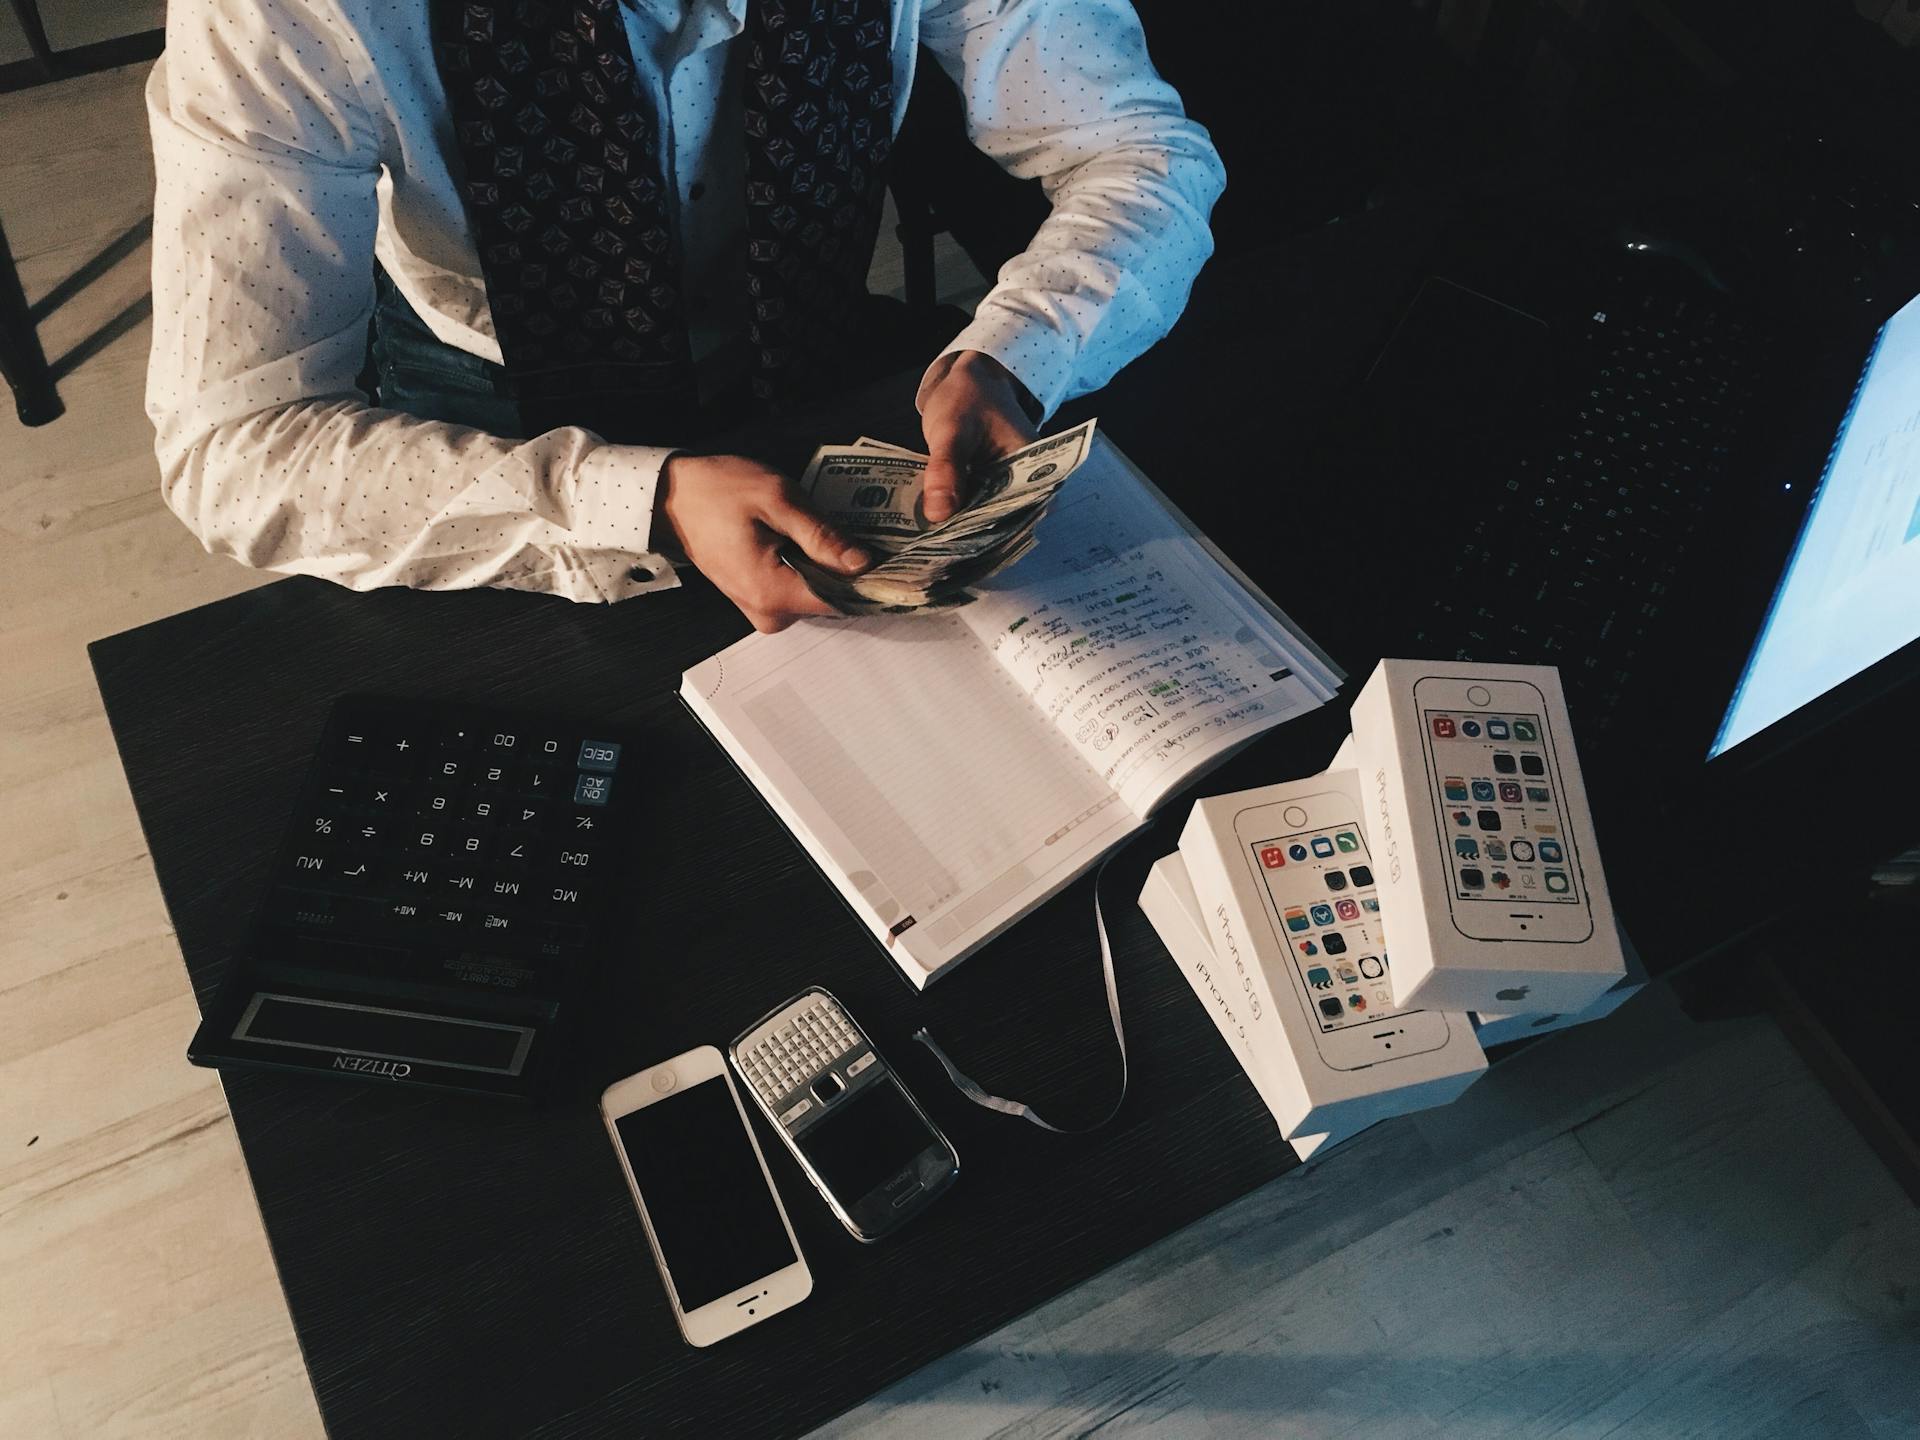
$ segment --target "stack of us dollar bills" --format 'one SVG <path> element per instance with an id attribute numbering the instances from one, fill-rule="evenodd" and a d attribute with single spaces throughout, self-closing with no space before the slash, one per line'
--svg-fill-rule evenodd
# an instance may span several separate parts
<path id="1" fill-rule="evenodd" d="M 955 606 L 973 598 L 972 587 L 1012 565 L 1035 546 L 1035 530 L 1054 496 L 1090 451 L 1096 422 L 1090 420 L 1063 433 L 1042 439 L 971 473 L 966 503 L 944 522 L 928 523 L 922 494 L 929 457 L 863 437 L 850 446 L 820 448 L 802 477 L 800 487 L 815 512 L 876 555 L 876 563 L 861 575 L 845 576 L 820 567 L 790 545 L 785 557 L 818 596 L 847 614 L 890 613 Z"/>

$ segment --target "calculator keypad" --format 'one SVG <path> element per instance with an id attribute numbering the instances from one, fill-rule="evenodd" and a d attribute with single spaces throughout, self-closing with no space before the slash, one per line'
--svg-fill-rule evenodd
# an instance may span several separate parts
<path id="1" fill-rule="evenodd" d="M 813 1082 L 848 1056 L 867 1050 L 843 1071 L 849 1081 L 873 1063 L 874 1057 L 865 1040 L 839 1006 L 828 996 L 814 995 L 803 1010 L 789 1016 L 749 1050 L 742 1051 L 738 1062 L 747 1079 L 783 1123 L 791 1123 L 815 1108 L 815 1101 L 804 1093 Z"/>
<path id="2" fill-rule="evenodd" d="M 400 938 L 423 934 L 535 957 L 564 958 L 582 948 L 608 857 L 606 841 L 622 773 L 620 743 L 543 726 L 530 728 L 481 713 L 412 712 L 406 703 L 348 701 L 335 709 L 307 801 L 299 809 L 265 914 L 270 922 L 304 933 Z"/>

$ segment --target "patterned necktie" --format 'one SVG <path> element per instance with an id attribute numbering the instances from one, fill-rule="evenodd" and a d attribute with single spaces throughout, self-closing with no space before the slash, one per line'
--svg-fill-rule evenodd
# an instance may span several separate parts
<path id="1" fill-rule="evenodd" d="M 698 411 L 673 210 L 661 163 L 661 128 L 635 83 L 632 50 L 616 0 L 430 0 L 436 53 L 463 162 L 465 203 L 505 364 L 529 434 L 564 424 L 585 425 L 612 439 L 684 438 L 694 427 Z M 866 273 L 878 230 L 890 143 L 893 93 L 888 0 L 750 0 L 745 30 L 746 269 L 756 401 L 774 407 L 826 388 L 855 360 Z"/>

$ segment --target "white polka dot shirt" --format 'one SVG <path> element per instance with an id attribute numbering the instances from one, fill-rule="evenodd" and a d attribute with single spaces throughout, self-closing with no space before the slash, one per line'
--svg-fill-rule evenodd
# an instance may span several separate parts
<path id="1" fill-rule="evenodd" d="M 438 339 L 499 362 L 478 256 L 449 163 L 455 149 L 421 0 L 174 0 L 147 96 L 156 162 L 153 340 L 147 394 L 166 501 L 211 551 L 276 572 L 318 575 L 355 588 L 505 586 L 603 602 L 678 584 L 671 561 L 650 548 L 657 473 L 679 437 L 663 433 L 657 445 L 612 445 L 577 427 L 517 440 L 369 406 L 353 383 L 364 363 L 376 257 Z M 1046 408 L 1098 387 L 1171 327 L 1212 244 L 1206 220 L 1225 180 L 1212 143 L 1153 70 L 1128 0 L 894 0 L 895 125 L 904 111 L 920 42 L 962 88 L 972 140 L 1014 175 L 1042 180 L 1054 208 L 1027 251 L 1008 263 L 951 350 L 980 350 L 1002 362 Z M 742 328 L 744 203 L 737 74 L 746 0 L 627 0 L 637 78 L 662 121 L 663 169 L 678 206 L 696 357 L 720 357 Z"/>

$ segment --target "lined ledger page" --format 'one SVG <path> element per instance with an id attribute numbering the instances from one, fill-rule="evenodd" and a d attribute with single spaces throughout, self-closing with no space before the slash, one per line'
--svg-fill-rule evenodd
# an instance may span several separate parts
<path id="1" fill-rule="evenodd" d="M 1139 822 L 1069 743 L 1042 718 L 968 628 L 952 615 L 804 622 L 776 635 L 750 637 L 687 673 L 681 694 L 761 790 L 851 904 L 919 986 L 945 963 L 970 951 L 1075 877 Z"/>
<path id="2" fill-rule="evenodd" d="M 1337 689 L 1338 675 L 1320 653 L 1254 597 L 1244 576 L 1232 575 L 1110 444 L 1101 439 L 1056 500 L 1040 529 L 1038 549 L 984 587 L 980 599 L 955 613 L 1005 669 L 1027 701 L 1135 813 L 1145 817 L 1164 796 L 1263 731 L 1325 702 Z"/>

